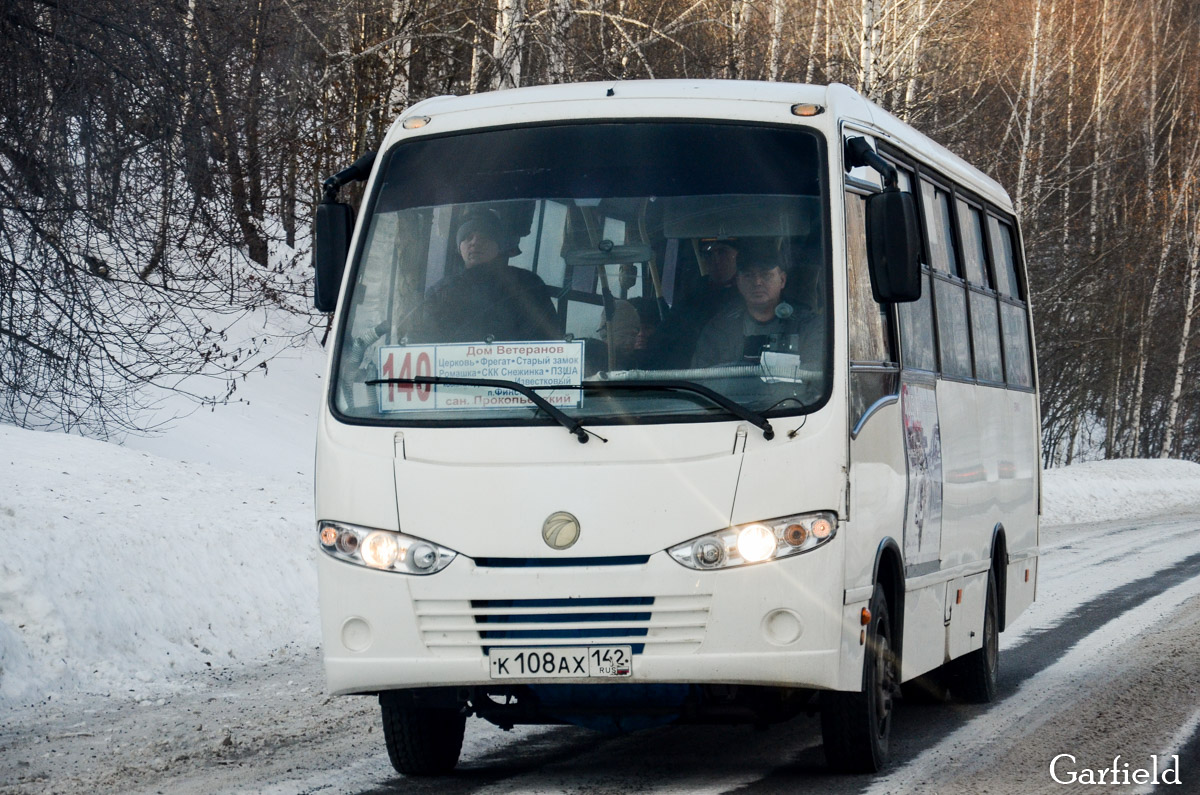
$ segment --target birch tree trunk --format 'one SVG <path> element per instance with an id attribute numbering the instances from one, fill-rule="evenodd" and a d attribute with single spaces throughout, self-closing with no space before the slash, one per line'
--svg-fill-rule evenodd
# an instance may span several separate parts
<path id="1" fill-rule="evenodd" d="M 512 88 L 521 86 L 521 60 L 524 49 L 524 37 L 526 6 L 525 0 L 498 0 L 493 51 L 494 63 L 491 85 L 493 89 Z"/>
<path id="2" fill-rule="evenodd" d="M 1089 223 L 1088 232 L 1091 250 L 1095 253 L 1098 243 L 1100 191 L 1100 175 L 1102 158 L 1106 156 L 1102 151 L 1106 142 L 1104 137 L 1107 106 L 1107 65 L 1109 41 L 1109 0 L 1102 0 L 1100 20 L 1100 36 L 1097 56 L 1098 62 L 1096 83 L 1093 98 L 1093 158 L 1091 168 L 1090 183 Z"/>
<path id="3" fill-rule="evenodd" d="M 730 41 L 730 49 L 727 68 L 727 77 L 734 79 L 745 79 L 745 47 L 747 19 L 749 8 L 749 0 L 732 0 L 729 9 Z"/>
<path id="4" fill-rule="evenodd" d="M 1014 199 L 1014 206 L 1019 216 L 1024 214 L 1030 162 L 1031 158 L 1031 145 L 1033 133 L 1033 115 L 1035 106 L 1039 104 L 1039 89 L 1040 85 L 1039 60 L 1041 41 L 1042 1 L 1035 0 L 1029 70 L 1025 100 L 1025 107 L 1020 134 L 1020 149 L 1017 182 Z"/>
<path id="5" fill-rule="evenodd" d="M 858 72 L 858 91 L 869 98 L 874 98 L 875 67 L 877 54 L 878 38 L 877 22 L 878 18 L 878 0 L 861 0 L 860 19 L 860 46 Z"/>
<path id="6" fill-rule="evenodd" d="M 913 35 L 908 66 L 909 71 L 907 79 L 904 100 L 904 111 L 902 118 L 908 119 L 918 98 L 918 77 L 920 65 L 920 59 L 924 38 L 923 34 L 928 23 L 927 0 L 918 0 L 917 7 L 917 29 Z"/>
<path id="7" fill-rule="evenodd" d="M 1174 380 L 1167 407 L 1167 419 L 1162 449 L 1160 455 L 1163 459 L 1171 457 L 1175 443 L 1175 431 L 1178 421 L 1180 401 L 1182 394 L 1191 333 L 1193 315 L 1195 314 L 1197 289 L 1200 284 L 1200 213 L 1193 212 L 1191 220 L 1190 240 L 1187 247 L 1186 294 L 1182 327 L 1180 331 L 1179 345 L 1176 358 Z"/>
<path id="8" fill-rule="evenodd" d="M 569 81 L 571 73 L 569 62 L 569 36 L 574 17 L 571 0 L 550 0 L 548 43 L 548 75 L 551 83 L 563 83 Z"/>
<path id="9" fill-rule="evenodd" d="M 390 82 L 385 117 L 392 118 L 411 102 L 411 82 L 409 72 L 409 64 L 412 54 L 413 43 L 409 28 L 412 20 L 407 19 L 408 4 L 403 0 L 392 0 L 389 15 L 390 28 L 386 33 L 397 38 L 396 43 L 384 51 L 381 56 L 387 69 Z"/>
<path id="10" fill-rule="evenodd" d="M 783 20 L 785 9 L 784 0 L 771 0 L 771 28 L 768 51 L 768 79 L 773 82 L 778 82 L 780 75 L 781 54 L 783 27 Z"/>
<path id="11" fill-rule="evenodd" d="M 805 77 L 805 82 L 811 84 L 814 79 L 817 60 L 817 53 L 818 33 L 825 24 L 824 17 L 826 0 L 817 0 L 814 4 L 814 15 L 810 32 L 808 56 Z M 828 51 L 827 46 L 823 63 L 828 64 Z"/>

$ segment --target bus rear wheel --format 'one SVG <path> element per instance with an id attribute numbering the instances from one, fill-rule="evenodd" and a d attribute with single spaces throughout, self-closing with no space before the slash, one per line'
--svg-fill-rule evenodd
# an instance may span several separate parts
<path id="1" fill-rule="evenodd" d="M 862 692 L 843 692 L 827 691 L 822 694 L 822 730 L 825 753 L 829 765 L 840 772 L 857 773 L 875 773 L 887 762 L 890 729 L 895 696 L 899 688 L 899 667 L 893 648 L 892 628 L 886 595 L 881 585 L 876 584 L 870 604 L 871 617 L 866 630 Z"/>
<path id="2" fill-rule="evenodd" d="M 453 770 L 458 761 L 464 735 L 466 716 L 458 708 L 424 707 L 416 705 L 401 693 L 385 691 L 380 696 L 384 737 L 390 760 L 397 772 L 409 776 L 429 776 L 446 774 Z"/>

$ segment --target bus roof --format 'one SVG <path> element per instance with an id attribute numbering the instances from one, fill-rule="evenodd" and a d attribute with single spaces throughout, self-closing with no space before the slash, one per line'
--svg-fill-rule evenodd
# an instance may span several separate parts
<path id="1" fill-rule="evenodd" d="M 400 127 L 403 120 L 415 116 L 457 116 L 456 124 L 436 127 L 440 131 L 488 126 L 593 118 L 679 117 L 742 118 L 761 121 L 778 116 L 777 107 L 805 103 L 824 105 L 830 115 L 805 119 L 807 123 L 832 131 L 830 126 L 844 120 L 865 126 L 911 156 L 927 164 L 1010 213 L 1012 202 L 1001 184 L 846 85 L 834 83 L 828 86 L 751 81 L 673 79 L 593 82 L 537 86 L 487 92 L 463 96 L 439 96 L 421 101 L 406 110 L 391 128 L 384 146 L 415 133 Z M 432 128 L 415 134 L 434 133 Z M 786 119 L 795 121 L 789 110 Z"/>

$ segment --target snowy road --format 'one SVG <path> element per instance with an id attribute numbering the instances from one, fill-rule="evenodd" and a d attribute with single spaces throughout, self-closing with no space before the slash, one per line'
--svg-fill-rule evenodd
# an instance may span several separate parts
<path id="1" fill-rule="evenodd" d="M 1039 792 L 1059 789 L 1049 776 L 1050 759 L 1062 753 L 1076 757 L 1078 768 L 1110 766 L 1118 753 L 1134 770 L 1155 755 L 1180 754 L 1182 786 L 1159 787 L 1160 792 L 1200 792 L 1200 538 L 1200 517 L 1044 528 L 1038 602 L 1002 637 L 1000 700 L 989 706 L 902 705 L 893 727 L 893 763 L 881 776 L 840 778 L 825 774 L 817 718 L 807 715 L 764 732 L 738 727 L 669 727 L 628 736 L 608 737 L 573 728 L 519 728 L 507 734 L 479 720 L 469 721 L 462 763 L 453 777 L 428 781 L 402 779 L 388 765 L 373 699 L 324 697 L 315 649 L 288 649 L 265 665 L 215 669 L 144 697 L 57 699 L 4 714 L 0 726 L 0 792 L 338 793 L 425 792 L 835 792 Z"/>

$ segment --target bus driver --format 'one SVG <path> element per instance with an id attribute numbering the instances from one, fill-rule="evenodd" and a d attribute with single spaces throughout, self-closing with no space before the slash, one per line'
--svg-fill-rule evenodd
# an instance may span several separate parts
<path id="1" fill-rule="evenodd" d="M 518 252 L 510 235 L 506 235 L 498 215 L 490 210 L 469 215 L 457 229 L 456 242 L 464 267 L 459 273 L 447 277 L 434 287 L 426 298 L 418 336 L 419 341 L 439 342 L 512 341 L 553 339 L 562 336 L 557 330 L 557 315 L 544 282 L 533 272 L 508 265 L 508 257 Z"/>

